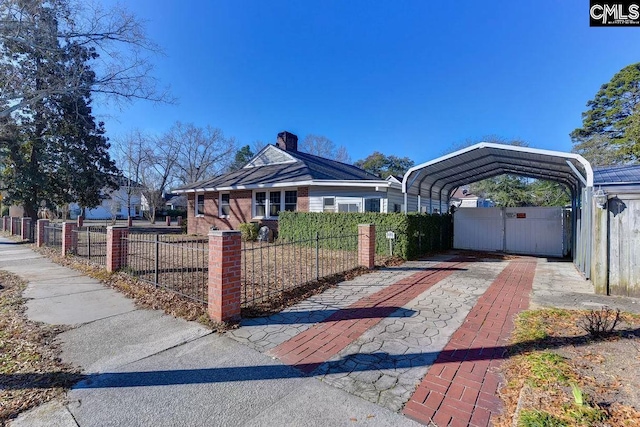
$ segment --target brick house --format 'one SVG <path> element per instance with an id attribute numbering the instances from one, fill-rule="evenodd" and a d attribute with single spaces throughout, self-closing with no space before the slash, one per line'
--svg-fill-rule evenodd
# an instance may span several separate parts
<path id="1" fill-rule="evenodd" d="M 176 189 L 174 193 L 187 194 L 188 234 L 206 234 L 212 226 L 221 229 L 237 229 L 240 223 L 256 222 L 277 230 L 278 212 L 283 211 L 320 212 L 401 212 L 403 200 L 400 183 L 396 180 L 384 180 L 355 166 L 297 151 L 298 137 L 290 132 L 280 132 L 275 145 L 268 145 L 249 161 L 242 169 Z"/>

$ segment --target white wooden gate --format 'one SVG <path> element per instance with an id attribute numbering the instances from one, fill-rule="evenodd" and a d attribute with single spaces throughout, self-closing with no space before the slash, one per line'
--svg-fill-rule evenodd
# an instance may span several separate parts
<path id="1" fill-rule="evenodd" d="M 454 214 L 454 248 L 459 249 L 490 251 L 502 251 L 510 253 L 560 257 L 566 252 L 564 247 L 564 215 L 561 207 L 525 207 L 523 208 L 460 208 Z"/>

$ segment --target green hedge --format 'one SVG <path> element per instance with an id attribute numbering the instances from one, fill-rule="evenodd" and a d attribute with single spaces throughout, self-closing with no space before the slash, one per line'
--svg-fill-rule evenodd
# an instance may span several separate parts
<path id="1" fill-rule="evenodd" d="M 320 237 L 356 234 L 358 224 L 376 224 L 376 252 L 380 254 L 389 254 L 389 242 L 386 238 L 386 231 L 393 231 L 396 237 L 393 243 L 393 254 L 406 259 L 412 259 L 428 252 L 450 249 L 452 241 L 452 223 L 450 215 L 434 215 L 413 213 L 409 214 L 397 213 L 318 213 L 296 212 L 280 212 L 279 221 L 279 238 L 290 241 L 314 238 L 316 231 Z M 320 241 L 323 246 L 335 247 L 337 240 Z M 343 247 L 346 243 L 342 243 L 340 249 L 356 249 Z"/>

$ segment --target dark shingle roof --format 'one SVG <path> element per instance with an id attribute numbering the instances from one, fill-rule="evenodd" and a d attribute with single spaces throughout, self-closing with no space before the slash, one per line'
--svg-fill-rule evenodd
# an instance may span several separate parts
<path id="1" fill-rule="evenodd" d="M 640 165 L 630 165 L 628 166 L 620 166 L 600 167 L 594 169 L 594 185 L 616 184 L 629 183 L 640 184 Z"/>
<path id="2" fill-rule="evenodd" d="M 375 180 L 382 181 L 379 177 L 354 166 L 306 153 L 287 151 L 287 153 L 299 161 L 294 162 L 245 168 L 206 180 L 184 186 L 174 191 L 179 191 L 209 188 L 247 187 L 263 184 L 281 184 L 289 182 L 295 182 L 315 180 L 334 180 L 338 181 L 361 180 Z"/>

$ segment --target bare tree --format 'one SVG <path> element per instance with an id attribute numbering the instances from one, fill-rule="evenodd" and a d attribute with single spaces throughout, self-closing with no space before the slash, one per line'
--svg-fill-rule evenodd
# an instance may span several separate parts
<path id="1" fill-rule="evenodd" d="M 131 215 L 131 208 L 133 197 L 142 193 L 142 176 L 145 168 L 149 163 L 149 157 L 151 150 L 150 145 L 150 137 L 137 129 L 122 137 L 117 139 L 114 148 L 116 162 L 123 175 L 121 179 L 121 186 L 125 186 L 124 191 L 127 199 L 123 201 L 127 206 L 127 211 L 129 218 Z"/>
<path id="2" fill-rule="evenodd" d="M 351 163 L 351 159 L 345 147 L 341 146 L 336 147 L 335 143 L 325 136 L 319 135 L 308 134 L 301 143 L 299 149 L 304 152 L 311 154 L 345 163 Z"/>
<path id="3" fill-rule="evenodd" d="M 0 63 L 3 78 L 0 84 L 0 117 L 5 117 L 16 111 L 34 105 L 51 96 L 76 94 L 88 91 L 118 102 L 139 99 L 167 102 L 173 101 L 166 89 L 160 90 L 152 73 L 153 68 L 150 57 L 162 52 L 147 36 L 141 21 L 120 5 L 106 9 L 97 4 L 70 0 L 47 1 L 43 0 L 1 0 L 0 5 L 0 56 L 4 58 Z M 61 49 L 72 49 L 77 46 L 88 48 L 90 67 L 77 67 L 71 73 L 60 56 Z M 39 84 L 27 65 L 35 59 L 65 71 L 56 74 L 63 77 L 49 80 L 46 85 Z M 55 25 L 43 25 L 42 14 L 52 15 L 53 19 L 47 21 Z M 94 73 L 91 79 L 86 78 L 86 73 Z M 58 46 L 53 45 L 53 40 L 57 41 Z"/>
<path id="4" fill-rule="evenodd" d="M 234 138 L 225 138 L 222 130 L 209 126 L 202 128 L 190 123 L 186 124 L 177 121 L 169 131 L 160 138 L 158 142 L 157 152 L 162 160 L 164 158 L 166 168 L 172 168 L 168 176 L 173 178 L 172 184 L 181 185 L 195 182 L 218 175 L 226 171 L 233 161 L 237 145 Z"/>

